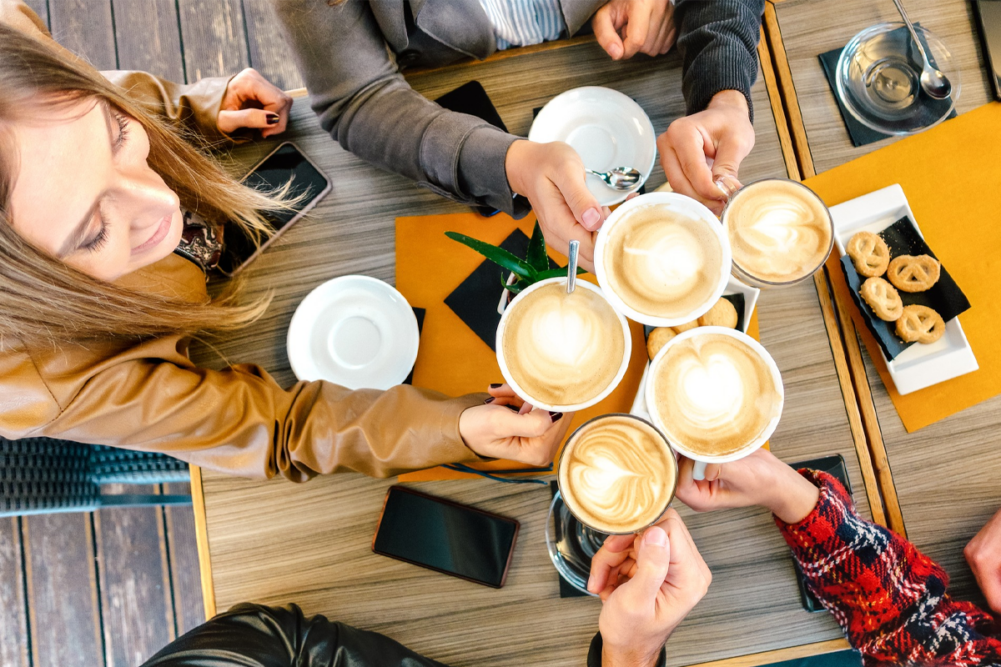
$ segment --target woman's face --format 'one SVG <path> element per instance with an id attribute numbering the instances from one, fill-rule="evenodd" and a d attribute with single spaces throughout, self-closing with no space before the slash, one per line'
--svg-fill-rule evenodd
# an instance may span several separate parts
<path id="1" fill-rule="evenodd" d="M 149 138 L 141 124 L 102 103 L 90 100 L 59 108 L 13 126 L 16 155 L 16 174 L 11 199 L 11 219 L 16 232 L 37 248 L 98 279 L 111 281 L 168 256 L 179 243 L 183 226 L 178 197 L 148 165 Z"/>

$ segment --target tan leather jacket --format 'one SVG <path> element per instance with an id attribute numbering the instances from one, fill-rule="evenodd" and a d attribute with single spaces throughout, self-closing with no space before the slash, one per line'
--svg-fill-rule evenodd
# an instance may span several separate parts
<path id="1" fill-rule="evenodd" d="M 35 347 L 8 340 L 0 350 L 0 435 L 9 438 L 45 436 L 169 454 L 198 465 L 247 477 L 269 477 L 279 473 L 297 482 L 319 474 L 353 470 L 379 477 L 478 457 L 464 445 L 458 431 L 458 417 L 465 408 L 483 402 L 482 394 L 455 398 L 408 386 L 399 386 L 385 392 L 372 390 L 353 391 L 325 382 L 302 382 L 284 390 L 260 367 L 242 364 L 218 372 L 193 366 L 187 355 L 189 339 L 171 335 L 135 345 L 116 343 Z M 189 86 L 177 85 L 140 72 L 105 72 L 106 77 L 159 108 L 174 121 L 188 123 L 213 137 L 220 137 L 214 122 L 229 79 L 208 79 Z M 208 299 L 204 275 L 199 267 L 176 254 L 122 278 L 123 286 L 198 301 Z M 54 45 L 40 20 L 19 0 L 0 0 L 0 20 Z"/>

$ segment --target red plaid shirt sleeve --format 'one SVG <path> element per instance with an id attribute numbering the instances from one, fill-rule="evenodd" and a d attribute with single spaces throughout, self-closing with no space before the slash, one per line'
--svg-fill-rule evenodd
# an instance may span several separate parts
<path id="1" fill-rule="evenodd" d="M 1001 638 L 992 616 L 971 603 L 953 600 L 947 593 L 948 574 L 911 543 L 879 525 L 861 518 L 856 512 L 851 497 L 835 478 L 823 472 L 802 469 L 800 473 L 820 488 L 820 498 L 814 511 L 798 524 L 790 525 L 775 519 L 805 577 L 809 589 L 834 616 L 853 647 L 860 651 L 865 665 L 974 666 L 1001 665 Z"/>

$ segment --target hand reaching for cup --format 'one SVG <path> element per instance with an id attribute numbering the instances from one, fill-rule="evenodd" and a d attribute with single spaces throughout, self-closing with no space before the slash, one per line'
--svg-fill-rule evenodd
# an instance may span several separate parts
<path id="1" fill-rule="evenodd" d="M 293 99 L 268 81 L 254 69 L 249 68 L 242 71 L 230 80 L 225 92 L 217 119 L 217 128 L 226 135 L 243 128 L 255 128 L 261 130 L 261 136 L 265 138 L 285 132 Z"/>
<path id="2" fill-rule="evenodd" d="M 685 525 L 675 510 L 669 509 L 660 523 L 647 529 L 642 535 L 611 535 L 592 559 L 588 590 L 599 595 L 604 604 L 598 621 L 603 643 L 602 662 L 603 667 L 639 666 L 654 665 L 667 638 L 707 592 L 712 578 L 711 572 L 699 553 Z"/>
<path id="3" fill-rule="evenodd" d="M 551 463 L 568 430 L 574 414 L 553 413 L 543 410 L 536 410 L 517 396 L 508 385 L 491 385 L 489 391 L 491 396 L 484 405 L 466 409 L 459 417 L 459 433 L 469 449 L 483 457 L 510 459 L 533 466 L 543 466 Z"/>
<path id="4" fill-rule="evenodd" d="M 679 478 L 676 497 L 697 512 L 760 505 L 766 507 L 781 520 L 790 524 L 798 523 L 813 511 L 819 498 L 819 489 L 765 449 L 761 448 L 738 461 L 722 464 L 710 464 L 706 468 L 704 481 L 693 479 L 694 461 L 684 457 L 679 459 Z"/>
<path id="5" fill-rule="evenodd" d="M 569 242 L 574 239 L 580 242 L 579 266 L 593 272 L 593 258 L 596 232 L 609 213 L 608 209 L 601 206 L 586 187 L 584 166 L 579 156 L 573 148 L 564 142 L 539 143 L 520 139 L 511 145 L 506 156 L 505 167 L 509 183 L 513 191 L 528 198 L 537 216 L 548 245 L 564 255 L 568 254 Z"/>
<path id="6" fill-rule="evenodd" d="M 998 511 L 967 545 L 964 550 L 964 555 L 974 574 L 978 584 L 992 610 L 996 613 L 1001 613 L 1001 511 Z"/>

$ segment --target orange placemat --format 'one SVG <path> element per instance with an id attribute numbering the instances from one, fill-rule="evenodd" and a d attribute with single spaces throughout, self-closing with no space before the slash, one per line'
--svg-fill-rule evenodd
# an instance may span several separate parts
<path id="1" fill-rule="evenodd" d="M 445 236 L 445 231 L 456 231 L 493 244 L 499 244 L 517 228 L 530 237 L 536 219 L 531 215 L 517 222 L 502 213 L 487 219 L 473 213 L 396 218 L 396 286 L 412 306 L 427 309 L 413 379 L 414 385 L 454 395 L 485 391 L 491 382 L 504 382 L 495 354 L 444 302 L 445 298 L 484 261 L 482 256 Z M 613 412 L 628 412 L 632 405 L 647 359 L 642 326 L 630 321 L 633 348 L 630 364 L 619 386 L 605 399 L 596 405 L 575 414 L 571 429 L 592 417 Z M 440 467 L 400 476 L 402 481 L 421 481 L 464 478 L 472 475 Z M 523 466 L 510 461 L 494 461 L 473 465 L 480 470 L 502 469 Z M 758 338 L 756 312 L 749 326 L 749 334 Z M 550 256 L 562 265 L 566 265 L 566 258 L 550 250 Z M 585 274 L 580 279 L 597 282 L 593 274 Z"/>
<path id="2" fill-rule="evenodd" d="M 831 206 L 896 183 L 902 186 L 923 236 L 972 303 L 972 308 L 959 318 L 980 367 L 978 371 L 902 396 L 897 393 L 876 342 L 851 297 L 836 256 L 829 259 L 828 267 L 835 292 L 849 310 L 907 431 L 912 432 L 1001 393 L 1001 303 L 996 292 L 1001 269 L 1001 148 L 1001 103 L 991 103 L 926 131 L 804 181 Z"/>

